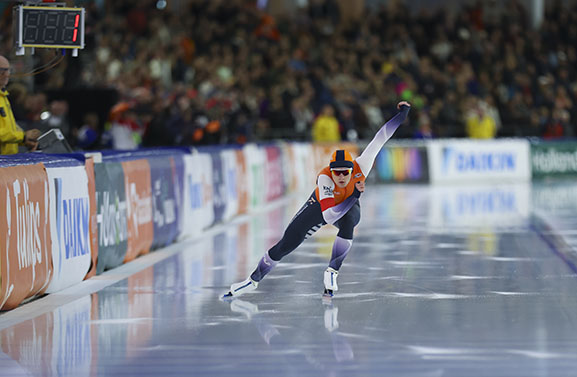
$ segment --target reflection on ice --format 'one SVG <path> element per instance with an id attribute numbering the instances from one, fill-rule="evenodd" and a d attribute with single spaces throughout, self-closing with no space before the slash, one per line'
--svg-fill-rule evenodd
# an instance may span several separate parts
<path id="1" fill-rule="evenodd" d="M 295 344 L 290 338 L 294 338 L 295 332 L 304 331 L 298 327 L 275 325 L 268 319 L 278 317 L 276 316 L 270 316 L 270 312 L 261 312 L 258 305 L 243 299 L 235 298 L 224 301 L 229 303 L 232 312 L 241 314 L 245 319 L 254 325 L 262 339 L 267 345 L 275 349 L 282 350 L 292 349 L 294 353 L 303 354 L 312 367 L 322 369 L 331 368 L 331 363 L 319 358 L 313 354 L 305 347 L 301 349 L 294 349 Z M 322 325 L 328 334 L 332 347 L 334 358 L 339 363 L 354 361 L 354 354 L 353 349 L 346 336 L 339 332 L 339 319 L 338 321 L 339 307 L 331 298 L 323 298 L 323 304 L 324 312 L 322 318 Z M 324 352 L 316 352 L 321 356 Z M 279 314 L 275 310 L 273 313 Z"/>
<path id="2" fill-rule="evenodd" d="M 450 231 L 458 232 L 464 228 L 478 227 L 485 228 L 489 225 L 491 229 L 504 226 L 510 227 L 524 224 L 530 212 L 530 185 L 523 183 L 521 184 L 493 185 L 471 185 L 437 186 L 431 187 L 432 198 L 430 202 L 429 226 L 443 232 Z"/>

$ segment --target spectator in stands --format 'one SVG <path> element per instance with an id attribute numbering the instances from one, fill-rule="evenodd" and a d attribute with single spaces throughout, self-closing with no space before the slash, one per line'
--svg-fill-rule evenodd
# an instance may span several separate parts
<path id="1" fill-rule="evenodd" d="M 10 63 L 6 57 L 0 55 L 0 154 L 14 154 L 18 153 L 18 145 L 24 145 L 28 150 L 33 151 L 38 147 L 37 139 L 41 134 L 38 129 L 23 131 L 17 124 L 12 111 L 6 87 L 10 79 L 11 69 Z"/>
<path id="2" fill-rule="evenodd" d="M 315 142 L 337 142 L 341 140 L 340 127 L 338 122 L 334 114 L 334 110 L 332 105 L 327 104 L 322 107 L 322 110 L 318 117 L 315 120 L 312 127 L 312 140 Z"/>
<path id="3" fill-rule="evenodd" d="M 469 107 L 466 113 L 466 131 L 468 137 L 476 139 L 490 139 L 495 138 L 497 131 L 497 124 L 495 120 L 488 111 L 487 106 L 479 99 L 477 97 L 471 96 L 469 100 Z"/>
<path id="4" fill-rule="evenodd" d="M 542 137 L 549 140 L 554 139 L 560 139 L 566 137 L 570 137 L 574 136 L 573 131 L 570 124 L 570 115 L 568 111 L 561 107 L 557 107 L 553 112 L 551 120 L 546 124 L 544 132 Z"/>

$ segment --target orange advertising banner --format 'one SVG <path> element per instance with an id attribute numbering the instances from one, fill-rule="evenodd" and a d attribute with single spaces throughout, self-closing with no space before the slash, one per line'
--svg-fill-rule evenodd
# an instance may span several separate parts
<path id="1" fill-rule="evenodd" d="M 122 162 L 122 167 L 124 171 L 127 208 L 127 226 L 128 230 L 127 251 L 124 262 L 130 261 L 141 255 L 145 254 L 149 252 L 153 241 L 154 231 L 153 219 L 152 217 L 153 209 L 151 187 L 151 177 L 150 166 L 147 159 L 140 159 L 138 160 L 126 161 Z"/>
<path id="2" fill-rule="evenodd" d="M 96 275 L 96 268 L 98 257 L 98 234 L 97 211 L 97 205 L 95 185 L 94 162 L 93 158 L 86 158 L 85 167 L 88 179 L 88 190 L 90 209 L 90 218 L 89 223 L 90 231 L 90 235 L 91 257 L 92 261 L 91 266 L 85 278 L 86 279 Z"/>
<path id="3" fill-rule="evenodd" d="M 0 232 L 3 236 L 0 240 L 0 310 L 6 310 L 16 308 L 23 300 L 43 292 L 46 288 L 50 280 L 52 271 L 52 249 L 49 219 L 49 203 L 48 180 L 44 164 L 31 165 L 0 168 L 0 195 L 1 201 L 4 205 L 0 213 Z"/>
<path id="4" fill-rule="evenodd" d="M 240 150 L 236 150 L 236 156 L 238 169 L 237 180 L 237 191 L 239 203 L 238 214 L 243 214 L 248 212 L 249 206 L 249 201 L 248 184 L 247 180 L 248 174 L 246 160 L 243 151 L 239 149 Z"/>

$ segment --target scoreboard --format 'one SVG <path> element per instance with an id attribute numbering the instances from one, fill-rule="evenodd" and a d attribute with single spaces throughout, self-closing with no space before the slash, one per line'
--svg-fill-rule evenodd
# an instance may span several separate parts
<path id="1" fill-rule="evenodd" d="M 84 30 L 85 12 L 84 8 L 37 6 L 20 5 L 13 8 L 13 18 L 15 45 L 16 49 L 31 48 L 51 48 L 80 49 L 84 48 Z"/>

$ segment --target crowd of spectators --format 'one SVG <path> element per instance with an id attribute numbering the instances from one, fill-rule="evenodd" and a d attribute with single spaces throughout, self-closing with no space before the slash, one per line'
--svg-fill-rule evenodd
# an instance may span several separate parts
<path id="1" fill-rule="evenodd" d="M 345 17 L 336 0 L 311 0 L 288 17 L 273 16 L 258 8 L 255 0 L 189 0 L 177 11 L 162 8 L 163 1 L 116 0 L 100 2 L 87 1 L 87 45 L 78 58 L 68 58 L 53 69 L 34 77 L 34 93 L 16 81 L 10 91 L 17 118 L 49 122 L 39 116 L 48 110 L 46 119 L 64 111 L 66 104 L 47 102 L 41 91 L 69 87 L 109 87 L 117 89 L 120 100 L 103 119 L 90 112 L 82 124 L 68 125 L 67 134 L 78 147 L 91 148 L 238 143 L 276 139 L 304 140 L 367 139 L 396 112 L 395 105 L 400 99 L 412 102 L 411 122 L 398 130 L 398 138 L 472 137 L 481 138 L 533 136 L 552 139 L 576 136 L 577 125 L 577 7 L 560 1 L 547 2 L 543 23 L 533 29 L 526 10 L 518 0 L 501 1 L 485 0 L 453 10 L 411 11 L 409 1 L 390 0 L 375 8 L 367 7 L 360 18 Z M 52 58 L 38 53 L 36 65 Z M 4 39 L 2 49 L 10 43 Z"/>

